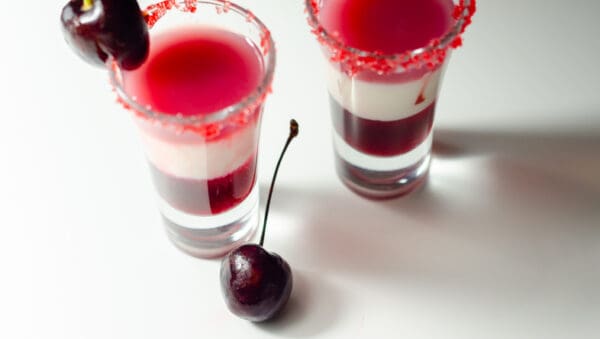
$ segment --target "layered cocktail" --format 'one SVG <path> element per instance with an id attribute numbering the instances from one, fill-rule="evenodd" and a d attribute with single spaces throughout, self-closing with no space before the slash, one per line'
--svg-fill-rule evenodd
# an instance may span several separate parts
<path id="1" fill-rule="evenodd" d="M 455 3 L 450 0 L 307 0 L 309 21 L 327 57 L 327 81 L 334 131 L 333 135 L 338 175 L 351 190 L 370 198 L 390 198 L 409 193 L 421 185 L 426 178 L 429 169 L 433 122 L 440 84 L 451 48 L 461 45 L 461 35 L 475 10 L 474 0 L 462 0 Z"/>
<path id="2" fill-rule="evenodd" d="M 178 247 L 195 256 L 208 257 L 221 255 L 252 236 L 258 221 L 258 196 L 256 184 L 257 151 L 261 116 L 264 100 L 269 91 L 272 79 L 275 59 L 273 43 L 265 26 L 248 11 L 227 1 L 208 0 L 204 1 L 166 1 L 150 6 L 145 13 L 150 27 L 150 51 L 147 60 L 136 70 L 122 70 L 113 63 L 111 75 L 121 102 L 134 113 L 159 199 L 161 212 L 164 217 L 170 237 Z"/>

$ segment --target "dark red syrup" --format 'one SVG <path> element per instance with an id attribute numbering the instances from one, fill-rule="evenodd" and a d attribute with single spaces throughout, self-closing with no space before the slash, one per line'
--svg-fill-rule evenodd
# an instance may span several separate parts
<path id="1" fill-rule="evenodd" d="M 364 153 L 375 156 L 392 156 L 404 154 L 410 151 L 422 143 L 427 137 L 431 131 L 434 119 L 435 101 L 418 113 L 407 118 L 390 121 L 380 121 L 361 118 L 356 114 L 345 109 L 334 99 L 330 97 L 331 109 L 334 127 L 339 136 L 343 138 L 347 144 Z"/>

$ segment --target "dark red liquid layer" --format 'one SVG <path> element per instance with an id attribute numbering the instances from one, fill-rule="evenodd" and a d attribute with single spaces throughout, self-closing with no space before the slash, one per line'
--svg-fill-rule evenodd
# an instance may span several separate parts
<path id="1" fill-rule="evenodd" d="M 156 188 L 161 197 L 173 207 L 190 214 L 201 215 L 208 215 L 222 213 L 234 207 L 240 203 L 250 194 L 255 182 L 256 160 L 256 156 L 252 156 L 246 163 L 234 171 L 222 177 L 208 180 L 201 180 L 181 178 L 176 177 L 163 172 L 150 163 L 151 171 Z"/>
<path id="2" fill-rule="evenodd" d="M 337 34 L 339 40 L 348 46 L 369 51 L 380 51 L 387 54 L 400 53 L 425 46 L 433 39 L 440 37 L 448 31 L 453 21 L 452 17 L 453 5 L 452 0 L 325 0 L 319 16 L 322 24 L 327 31 L 333 34 Z"/>
<path id="3" fill-rule="evenodd" d="M 334 127 L 338 134 L 352 147 L 364 153 L 376 156 L 392 156 L 407 153 L 419 145 L 426 139 L 430 132 L 434 121 L 435 101 L 420 112 L 407 118 L 398 120 L 388 121 L 380 121 L 365 119 L 360 117 L 345 109 L 336 101 L 330 97 L 331 109 Z"/>

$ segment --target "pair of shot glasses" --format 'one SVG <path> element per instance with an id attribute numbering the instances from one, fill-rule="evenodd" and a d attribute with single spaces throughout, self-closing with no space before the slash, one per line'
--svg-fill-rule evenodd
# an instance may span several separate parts
<path id="1" fill-rule="evenodd" d="M 258 199 L 256 171 L 260 125 L 265 99 L 270 91 L 275 67 L 276 52 L 270 32 L 262 22 L 247 9 L 226 0 L 167 0 L 150 5 L 144 12 L 150 29 L 151 48 L 149 56 L 139 75 L 120 69 L 114 61 L 108 60 L 112 84 L 123 106 L 130 111 L 138 128 L 158 196 L 160 210 L 170 239 L 180 250 L 197 257 L 218 257 L 252 238 L 258 225 Z M 344 184 L 359 195 L 377 199 L 393 198 L 413 191 L 424 182 L 429 168 L 435 105 L 450 49 L 460 44 L 460 37 L 474 10 L 470 0 L 458 0 L 454 3 L 452 27 L 444 35 L 425 46 L 393 55 L 357 49 L 346 45 L 324 27 L 319 13 L 328 0 L 305 0 L 309 24 L 321 46 L 327 63 L 325 77 L 330 97 L 337 173 Z M 200 31 L 211 39 L 203 42 L 206 49 L 194 55 L 182 39 Z M 209 79 L 190 70 L 189 66 L 212 62 Z M 200 114 L 194 114 L 194 107 L 184 113 L 181 102 L 203 106 Z M 206 91 L 197 92 L 196 81 L 211 84 Z M 206 96 L 219 99 L 207 104 L 201 99 Z"/>

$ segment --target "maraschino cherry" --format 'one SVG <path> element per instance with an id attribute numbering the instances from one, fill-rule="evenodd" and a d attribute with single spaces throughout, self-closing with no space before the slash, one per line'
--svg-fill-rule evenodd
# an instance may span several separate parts
<path id="1" fill-rule="evenodd" d="M 129 70 L 139 67 L 147 57 L 149 50 L 149 37 L 148 28 L 138 4 L 136 0 L 71 0 L 62 8 L 61 21 L 64 36 L 71 48 L 85 60 L 92 64 L 103 66 L 110 55 L 113 57 L 121 68 Z"/>
<path id="2" fill-rule="evenodd" d="M 289 264 L 277 254 L 266 251 L 263 247 L 268 214 L 275 181 L 283 157 L 292 139 L 298 135 L 299 128 L 297 122 L 292 119 L 290 123 L 290 133 L 276 166 L 269 191 L 261 237 L 259 244 L 245 244 L 231 251 L 222 261 L 220 275 L 221 288 L 227 305 L 231 312 L 242 318 L 255 322 L 265 321 L 275 316 L 286 304 L 290 296 L 292 288 L 292 274 Z"/>

